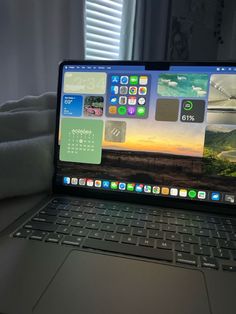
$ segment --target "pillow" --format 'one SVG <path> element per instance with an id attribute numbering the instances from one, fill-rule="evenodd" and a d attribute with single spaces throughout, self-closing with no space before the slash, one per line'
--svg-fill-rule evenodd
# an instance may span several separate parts
<path id="1" fill-rule="evenodd" d="M 50 191 L 52 181 L 53 169 L 53 152 L 55 125 L 56 103 L 56 93 L 47 93 L 40 96 L 28 96 L 18 101 L 11 101 L 4 104 L 0 105 L 0 188 L 0 199 L 3 198 L 24 195 L 46 191 Z"/>

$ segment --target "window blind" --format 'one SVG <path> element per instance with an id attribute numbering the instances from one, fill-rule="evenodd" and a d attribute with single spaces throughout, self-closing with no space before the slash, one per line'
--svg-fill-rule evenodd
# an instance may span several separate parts
<path id="1" fill-rule="evenodd" d="M 123 0 L 86 0 L 85 3 L 85 58 L 92 60 L 100 59 L 102 60 L 117 59 L 121 58 L 120 53 L 121 52 L 120 45 L 122 23 L 123 5 Z"/>

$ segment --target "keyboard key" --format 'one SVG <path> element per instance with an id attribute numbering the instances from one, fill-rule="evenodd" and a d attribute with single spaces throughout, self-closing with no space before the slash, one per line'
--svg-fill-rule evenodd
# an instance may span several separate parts
<path id="1" fill-rule="evenodd" d="M 62 235 L 53 233 L 50 233 L 47 237 L 45 241 L 47 242 L 58 243 L 62 237 Z"/>
<path id="2" fill-rule="evenodd" d="M 107 233 L 105 236 L 105 240 L 115 242 L 119 242 L 121 237 L 120 235 L 111 233 Z"/>
<path id="3" fill-rule="evenodd" d="M 181 241 L 181 237 L 180 234 L 168 232 L 166 234 L 166 238 L 167 240 L 176 241 L 180 242 Z"/>
<path id="4" fill-rule="evenodd" d="M 177 228 L 177 232 L 183 234 L 192 234 L 192 228 L 188 227 L 186 227 L 178 226 Z"/>
<path id="5" fill-rule="evenodd" d="M 59 211 L 54 209 L 46 208 L 44 210 L 43 208 L 40 212 L 40 214 L 44 215 L 53 216 L 57 216 L 59 213 Z"/>
<path id="6" fill-rule="evenodd" d="M 69 236 L 65 236 L 62 242 L 64 244 L 76 246 L 79 246 L 81 243 L 83 239 L 82 237 Z"/>
<path id="7" fill-rule="evenodd" d="M 199 225 L 200 223 L 196 221 L 192 221 L 188 220 L 188 222 L 187 220 L 185 224 L 188 228 L 189 227 L 199 228 Z"/>
<path id="8" fill-rule="evenodd" d="M 79 212 L 77 213 L 73 213 L 72 218 L 75 219 L 85 220 L 87 218 L 87 214 L 86 214 Z"/>
<path id="9" fill-rule="evenodd" d="M 185 235 L 184 233 L 183 238 L 183 242 L 194 244 L 198 244 L 199 242 L 199 238 L 195 236 L 189 235 Z"/>
<path id="10" fill-rule="evenodd" d="M 119 217 L 116 221 L 117 226 L 118 225 L 129 226 L 129 225 L 131 221 L 132 220 L 124 219 L 119 219 Z"/>
<path id="11" fill-rule="evenodd" d="M 207 221 L 210 223 L 216 224 L 220 224 L 220 219 L 215 217 L 207 217 Z"/>
<path id="12" fill-rule="evenodd" d="M 147 230 L 142 228 L 133 228 L 133 233 L 132 234 L 136 236 L 145 237 L 147 237 Z"/>
<path id="13" fill-rule="evenodd" d="M 156 240 L 156 244 L 157 248 L 165 249 L 167 250 L 171 250 L 172 248 L 172 242 L 163 240 Z"/>
<path id="14" fill-rule="evenodd" d="M 89 231 L 89 230 L 81 228 L 74 228 L 72 232 L 72 235 L 82 237 L 86 237 L 88 235 Z"/>
<path id="15" fill-rule="evenodd" d="M 198 255 L 202 255 L 209 256 L 211 255 L 210 248 L 206 246 L 194 245 L 193 248 L 194 254 Z"/>
<path id="16" fill-rule="evenodd" d="M 211 231 L 212 235 L 213 238 L 222 239 L 227 239 L 227 236 L 225 232 L 219 231 Z"/>
<path id="17" fill-rule="evenodd" d="M 101 229 L 102 231 L 113 232 L 115 231 L 116 227 L 116 225 L 112 224 L 102 224 Z"/>
<path id="18" fill-rule="evenodd" d="M 47 234 L 46 232 L 40 231 L 33 231 L 33 232 L 30 236 L 29 238 L 32 239 L 42 241 Z"/>
<path id="19" fill-rule="evenodd" d="M 233 250 L 236 249 L 236 245 L 231 241 L 229 241 L 220 239 L 218 240 L 219 246 L 220 248 L 231 249 Z"/>
<path id="20" fill-rule="evenodd" d="M 131 228 L 129 227 L 122 226 L 118 226 L 117 231 L 117 233 L 126 234 L 130 234 L 131 232 Z"/>
<path id="21" fill-rule="evenodd" d="M 143 228 L 145 227 L 145 222 L 143 221 L 135 220 L 137 221 L 132 221 L 131 224 L 132 227 L 136 227 Z"/>
<path id="22" fill-rule="evenodd" d="M 192 265 L 196 266 L 197 264 L 197 258 L 193 255 L 185 253 L 179 252 L 177 252 L 176 255 L 176 262 L 185 264 Z"/>
<path id="23" fill-rule="evenodd" d="M 226 271 L 235 272 L 236 272 L 236 266 L 230 265 L 222 265 L 222 269 Z"/>
<path id="24" fill-rule="evenodd" d="M 69 235 L 73 230 L 71 227 L 69 227 L 61 225 L 61 227 L 60 225 L 56 231 L 58 233 Z"/>
<path id="25" fill-rule="evenodd" d="M 54 223 L 56 221 L 56 217 L 54 216 L 45 215 L 41 214 L 37 214 L 36 216 L 32 218 L 32 221 L 37 221 L 41 222 Z"/>
<path id="26" fill-rule="evenodd" d="M 202 229 L 215 230 L 215 225 L 211 223 L 204 222 L 200 222 L 199 225 L 200 228 Z"/>
<path id="27" fill-rule="evenodd" d="M 210 237 L 210 233 L 209 230 L 203 229 L 195 229 L 197 228 L 194 229 L 195 235 L 195 236 Z"/>
<path id="28" fill-rule="evenodd" d="M 217 225 L 217 230 L 220 231 L 228 232 L 232 232 L 232 227 L 229 225 Z"/>
<path id="29" fill-rule="evenodd" d="M 232 241 L 236 241 L 236 233 L 230 233 L 229 236 L 230 240 Z"/>
<path id="30" fill-rule="evenodd" d="M 163 224 L 162 226 L 162 230 L 165 231 L 176 232 L 177 231 L 177 227 L 175 225 L 171 225 Z"/>
<path id="31" fill-rule="evenodd" d="M 28 236 L 29 235 L 30 235 L 32 231 L 27 229 L 21 229 L 17 231 L 16 231 L 13 236 L 14 237 L 23 238 L 27 238 Z"/>
<path id="32" fill-rule="evenodd" d="M 90 231 L 89 235 L 88 236 L 89 238 L 93 238 L 102 240 L 105 235 L 105 232 L 101 231 Z"/>
<path id="33" fill-rule="evenodd" d="M 52 232 L 56 231 L 57 227 L 55 224 L 39 222 L 31 222 L 33 221 L 26 223 L 24 226 L 25 229 L 39 230 L 41 231 Z"/>
<path id="34" fill-rule="evenodd" d="M 100 223 L 96 222 L 87 222 L 85 226 L 85 228 L 89 229 L 98 230 L 100 226 Z"/>
<path id="35" fill-rule="evenodd" d="M 213 248 L 212 251 L 213 249 L 213 253 L 214 257 L 216 257 L 224 259 L 230 259 L 229 251 L 225 249 L 223 249 Z"/>
<path id="36" fill-rule="evenodd" d="M 99 222 L 99 217 L 97 215 L 89 214 L 87 216 L 87 221 Z"/>
<path id="37" fill-rule="evenodd" d="M 122 241 L 120 242 L 134 245 L 138 244 L 137 243 L 138 238 L 133 236 L 127 236 L 123 235 L 122 237 Z"/>
<path id="38" fill-rule="evenodd" d="M 59 218 L 56 220 L 56 224 L 61 225 L 69 225 L 71 221 L 71 219 L 67 218 Z"/>
<path id="39" fill-rule="evenodd" d="M 190 244 L 186 243 L 175 243 L 175 250 L 177 251 L 189 253 L 191 252 L 191 248 Z"/>
<path id="40" fill-rule="evenodd" d="M 215 247 L 217 246 L 217 240 L 213 238 L 200 237 L 201 246 L 202 245 L 203 245 Z"/>
<path id="41" fill-rule="evenodd" d="M 107 223 L 113 224 L 115 220 L 115 219 L 109 216 L 102 216 L 101 218 L 101 222 L 105 223 L 109 224 Z"/>
<path id="42" fill-rule="evenodd" d="M 73 215 L 74 214 L 69 211 L 60 211 L 59 214 L 60 217 L 67 218 L 71 218 Z"/>
<path id="43" fill-rule="evenodd" d="M 160 228 L 160 224 L 158 223 L 149 223 L 151 222 L 147 223 L 146 228 L 149 229 L 159 230 Z"/>
<path id="44" fill-rule="evenodd" d="M 158 223 L 168 224 L 168 218 L 167 217 L 163 217 L 157 216 L 156 218 L 155 216 L 154 222 L 160 222 Z"/>
<path id="45" fill-rule="evenodd" d="M 173 262 L 173 256 L 172 252 L 168 250 L 158 249 L 154 249 L 146 247 L 139 246 L 126 244 L 122 243 L 123 244 L 107 241 L 103 241 L 92 239 L 86 239 L 83 245 L 83 247 L 88 248 L 90 248 L 98 250 L 106 251 L 123 254 L 134 256 L 136 256 L 158 260 L 162 260 L 171 262 L 172 260 Z"/>
<path id="46" fill-rule="evenodd" d="M 140 237 L 139 244 L 140 246 L 153 247 L 154 247 L 155 241 L 153 239 L 141 238 Z"/>
<path id="47" fill-rule="evenodd" d="M 85 221 L 79 220 L 72 220 L 71 224 L 70 225 L 74 227 L 84 227 L 86 223 Z"/>
<path id="48" fill-rule="evenodd" d="M 214 269 L 218 269 L 218 264 L 216 259 L 211 257 L 203 256 L 200 257 L 201 266 Z"/>
<path id="49" fill-rule="evenodd" d="M 138 220 L 137 219 L 139 218 L 138 214 L 132 213 L 127 213 L 126 215 L 126 219 Z"/>
<path id="50" fill-rule="evenodd" d="M 140 220 L 147 221 L 148 222 L 152 222 L 154 217 L 154 216 L 146 214 L 142 214 L 141 216 L 140 214 Z"/>
<path id="51" fill-rule="evenodd" d="M 152 238 L 159 239 L 163 239 L 164 237 L 164 232 L 162 231 L 150 230 L 149 233 L 149 237 Z"/>

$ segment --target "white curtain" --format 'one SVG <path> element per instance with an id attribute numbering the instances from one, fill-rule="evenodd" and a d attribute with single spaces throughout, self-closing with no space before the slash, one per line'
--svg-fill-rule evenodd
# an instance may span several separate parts
<path id="1" fill-rule="evenodd" d="M 57 83 L 57 71 L 59 61 L 63 59 L 84 59 L 84 28 L 83 24 L 84 16 L 84 0 L 0 0 L 0 95 L 0 103 L 10 100 L 18 99 L 26 95 L 38 95 L 50 91 L 56 91 Z"/>

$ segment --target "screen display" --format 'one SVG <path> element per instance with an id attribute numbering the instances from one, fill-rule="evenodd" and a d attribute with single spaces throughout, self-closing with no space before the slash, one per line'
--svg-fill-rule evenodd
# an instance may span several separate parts
<path id="1" fill-rule="evenodd" d="M 133 193 L 163 197 L 232 204 L 236 204 L 236 66 L 171 65 L 166 68 L 151 67 L 144 64 L 90 64 L 63 64 L 61 80 L 59 130 L 57 152 L 57 170 L 56 183 L 60 185 L 110 191 L 121 193 Z"/>

